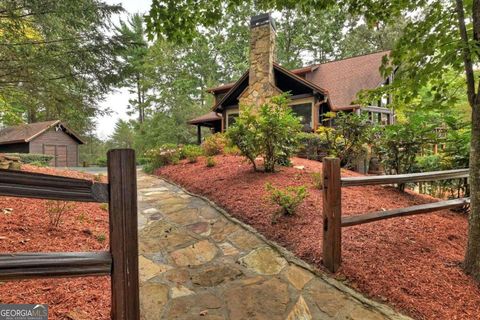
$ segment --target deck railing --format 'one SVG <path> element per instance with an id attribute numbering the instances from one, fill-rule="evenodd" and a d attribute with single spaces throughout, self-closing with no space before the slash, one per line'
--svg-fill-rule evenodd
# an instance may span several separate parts
<path id="1" fill-rule="evenodd" d="M 37 278 L 111 275 L 111 319 L 118 320 L 139 320 L 139 312 L 138 246 L 137 223 L 137 199 L 135 153 L 130 149 L 116 149 L 109 151 L 107 155 L 108 177 L 108 184 L 79 179 L 49 175 L 0 169 L 0 195 L 7 196 L 72 201 L 108 203 L 110 240 L 110 251 L 96 252 L 34 253 L 6 253 L 0 254 L 0 281 Z"/>
<path id="2" fill-rule="evenodd" d="M 467 178 L 469 174 L 469 169 L 462 169 L 408 174 L 373 176 L 349 177 L 341 177 L 340 159 L 336 158 L 323 158 L 323 263 L 328 270 L 335 273 L 341 265 L 341 232 L 342 228 L 397 217 L 427 213 L 445 209 L 461 208 L 469 203 L 469 198 L 462 198 L 431 203 L 389 210 L 366 213 L 350 216 L 342 216 L 341 199 L 341 193 L 342 187 L 395 184 L 441 180 L 463 178 Z"/>

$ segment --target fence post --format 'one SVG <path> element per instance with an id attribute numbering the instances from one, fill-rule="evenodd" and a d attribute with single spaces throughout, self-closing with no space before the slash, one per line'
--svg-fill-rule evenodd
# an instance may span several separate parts
<path id="1" fill-rule="evenodd" d="M 332 158 L 328 157 L 323 159 L 323 245 L 323 263 L 328 270 L 332 272 L 336 272 L 340 266 L 341 260 L 341 183 L 340 160 L 337 158 Z"/>
<path id="2" fill-rule="evenodd" d="M 131 149 L 115 149 L 108 151 L 107 157 L 108 161 L 109 200 L 110 249 L 112 256 L 111 293 L 111 319 L 116 320 L 139 320 L 139 290 L 138 267 L 138 246 L 137 223 L 137 197 L 135 152 Z"/>

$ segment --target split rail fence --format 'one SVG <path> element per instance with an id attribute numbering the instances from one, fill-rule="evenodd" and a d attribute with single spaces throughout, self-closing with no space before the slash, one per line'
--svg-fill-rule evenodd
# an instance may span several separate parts
<path id="1" fill-rule="evenodd" d="M 130 149 L 116 149 L 108 151 L 108 184 L 94 182 L 87 180 L 10 170 L 0 170 L 0 195 L 5 196 L 71 201 L 108 203 L 109 217 L 110 251 L 96 252 L 34 253 L 16 253 L 0 254 L 0 281 L 40 278 L 90 276 L 111 275 L 111 319 L 118 320 L 139 320 L 139 312 L 138 246 L 137 223 L 137 199 L 135 153 Z"/>
<path id="2" fill-rule="evenodd" d="M 408 174 L 373 176 L 347 177 L 341 177 L 340 159 L 336 158 L 323 158 L 323 263 L 328 270 L 335 273 L 341 265 L 341 249 L 342 251 L 341 234 L 342 228 L 363 224 L 385 219 L 433 212 L 445 209 L 461 208 L 469 203 L 469 198 L 461 198 L 383 211 L 372 212 L 349 216 L 342 216 L 341 199 L 341 191 L 343 187 L 396 184 L 463 178 L 467 178 L 469 174 L 469 169 L 462 169 Z"/>

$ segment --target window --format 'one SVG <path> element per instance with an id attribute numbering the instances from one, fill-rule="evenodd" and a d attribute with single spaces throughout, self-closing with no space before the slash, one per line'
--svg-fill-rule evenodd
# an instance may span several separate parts
<path id="1" fill-rule="evenodd" d="M 310 103 L 305 103 L 293 105 L 291 105 L 293 112 L 296 116 L 300 118 L 301 123 L 303 126 L 303 131 L 309 132 L 312 131 L 313 126 L 312 119 L 312 103 L 308 102 Z"/>
<path id="2" fill-rule="evenodd" d="M 229 126 L 230 126 L 234 124 L 239 115 L 239 113 L 237 112 L 233 112 L 231 113 L 227 113 L 227 120 L 226 127 L 228 130 Z"/>

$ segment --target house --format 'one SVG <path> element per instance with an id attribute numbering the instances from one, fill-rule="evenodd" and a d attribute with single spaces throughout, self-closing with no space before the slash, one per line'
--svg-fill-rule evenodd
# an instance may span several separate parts
<path id="1" fill-rule="evenodd" d="M 62 167 L 73 167 L 78 166 L 78 146 L 84 143 L 78 135 L 67 127 L 59 120 L 46 121 L 9 127 L 0 130 L 0 153 L 26 153 L 45 154 L 54 156 L 50 164 L 51 166 Z"/>
<path id="2" fill-rule="evenodd" d="M 274 21 L 270 14 L 263 14 L 251 18 L 250 27 L 250 68 L 235 82 L 208 89 L 207 92 L 214 94 L 215 100 L 211 112 L 189 121 L 190 125 L 196 125 L 198 129 L 198 142 L 201 143 L 201 127 L 209 127 L 214 132 L 223 132 L 234 122 L 239 113 L 241 105 L 260 105 L 268 101 L 272 96 L 285 92 L 289 92 L 293 111 L 300 117 L 306 131 L 314 131 L 322 125 L 325 113 L 330 111 L 367 112 L 372 120 L 388 124 L 394 123 L 394 116 L 393 111 L 387 108 L 389 102 L 388 98 L 379 101 L 377 105 L 364 107 L 353 103 L 359 90 L 372 89 L 392 81 L 392 77 L 383 78 L 379 70 L 383 57 L 390 52 L 385 51 L 314 65 L 292 70 L 288 70 L 277 63 L 275 59 L 275 40 L 276 34 Z"/>

